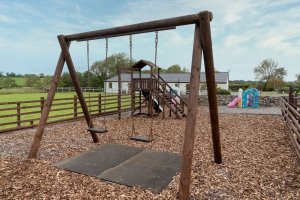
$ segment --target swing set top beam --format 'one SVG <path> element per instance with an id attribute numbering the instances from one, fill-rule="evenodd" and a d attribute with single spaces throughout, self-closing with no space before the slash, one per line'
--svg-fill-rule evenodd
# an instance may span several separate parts
<path id="1" fill-rule="evenodd" d="M 210 22 L 213 17 L 211 12 L 207 11 L 204 11 L 197 14 L 188 15 L 184 16 L 177 17 L 158 20 L 128 25 L 105 29 L 79 33 L 67 35 L 65 35 L 65 41 L 73 41 L 77 40 L 78 41 L 91 40 L 105 38 L 121 36 L 150 32 L 154 32 L 155 31 L 173 29 L 177 27 L 175 26 L 180 26 L 198 23 L 200 18 L 204 18 L 209 17 Z"/>

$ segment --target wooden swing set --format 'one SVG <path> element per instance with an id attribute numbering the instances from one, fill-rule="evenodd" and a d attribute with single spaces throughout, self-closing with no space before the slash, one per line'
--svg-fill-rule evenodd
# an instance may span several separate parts
<path id="1" fill-rule="evenodd" d="M 38 150 L 40 146 L 45 127 L 54 97 L 65 62 L 66 62 L 73 83 L 84 114 L 85 119 L 91 134 L 94 143 L 99 141 L 97 134 L 97 129 L 95 128 L 79 83 L 71 56 L 69 50 L 70 45 L 72 41 L 83 41 L 109 38 L 157 31 L 173 29 L 179 26 L 194 24 L 195 25 L 190 84 L 190 89 L 187 104 L 188 105 L 187 112 L 184 138 L 180 179 L 179 188 L 179 199 L 188 199 L 191 179 L 192 159 L 194 146 L 197 111 L 199 90 L 201 61 L 203 52 L 208 94 L 210 116 L 212 136 L 215 163 L 222 163 L 220 136 L 217 102 L 215 77 L 212 45 L 210 23 L 213 17 L 211 12 L 204 11 L 197 14 L 183 16 L 135 24 L 106 29 L 67 35 L 59 35 L 58 39 L 61 49 L 61 51 L 53 78 L 37 129 L 30 149 L 29 158 L 36 158 Z"/>

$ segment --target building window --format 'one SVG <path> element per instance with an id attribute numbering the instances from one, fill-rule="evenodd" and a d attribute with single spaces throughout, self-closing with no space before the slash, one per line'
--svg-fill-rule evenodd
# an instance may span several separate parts
<path id="1" fill-rule="evenodd" d="M 112 87 L 112 82 L 110 82 L 108 87 L 111 89 Z"/>
<path id="2" fill-rule="evenodd" d="M 189 94 L 190 84 L 186 84 L 186 94 Z"/>

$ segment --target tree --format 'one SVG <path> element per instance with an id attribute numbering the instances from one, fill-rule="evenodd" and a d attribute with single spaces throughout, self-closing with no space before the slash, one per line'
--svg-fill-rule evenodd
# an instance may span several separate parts
<path id="1" fill-rule="evenodd" d="M 296 83 L 299 87 L 300 85 L 300 73 L 298 74 L 296 74 Z"/>
<path id="2" fill-rule="evenodd" d="M 175 64 L 171 66 L 166 70 L 166 73 L 182 73 L 183 72 L 180 66 L 181 65 Z"/>
<path id="3" fill-rule="evenodd" d="M 283 81 L 285 75 L 286 77 L 287 73 L 287 72 L 284 67 L 279 67 L 277 62 L 274 60 L 270 58 L 268 59 L 264 59 L 260 64 L 260 65 L 254 68 L 254 72 L 256 79 L 258 79 L 260 81 L 265 82 L 268 88 L 273 88 L 276 90 L 281 86 L 282 86 L 284 82 Z"/>
<path id="4" fill-rule="evenodd" d="M 271 91 L 278 90 L 278 89 L 283 87 L 284 86 L 284 82 L 283 80 L 278 78 L 273 78 L 275 79 L 268 79 L 265 84 L 266 84 L 265 87 L 265 88 L 267 91 Z"/>
<path id="5" fill-rule="evenodd" d="M 97 77 L 100 87 L 104 87 L 104 80 L 113 76 L 117 75 L 117 68 L 119 67 L 121 68 L 130 67 L 130 58 L 124 53 L 117 53 L 119 54 L 114 54 L 108 57 L 106 62 L 105 59 L 100 61 L 96 61 L 91 67 L 91 68 L 90 72 L 95 76 Z M 132 64 L 136 62 L 134 61 L 133 61 Z"/>
<path id="6" fill-rule="evenodd" d="M 60 87 L 72 87 L 74 86 L 72 80 L 72 79 L 69 72 L 64 72 L 61 77 L 60 79 L 59 86 Z M 87 82 L 84 77 L 82 73 L 80 72 L 76 72 L 76 75 L 80 84 L 81 87 L 86 87 L 88 86 Z"/>
<path id="7" fill-rule="evenodd" d="M 72 84 L 72 80 L 70 75 L 69 72 L 64 72 L 61 76 L 59 83 L 59 87 L 70 87 L 74 84 Z"/>
<path id="8" fill-rule="evenodd" d="M 264 59 L 259 66 L 258 66 L 254 68 L 254 72 L 256 79 L 257 79 L 261 81 L 266 81 L 270 79 L 278 78 L 279 79 L 283 79 L 285 75 L 286 76 L 287 73 L 284 67 L 279 67 L 277 62 L 272 59 Z"/>
<path id="9" fill-rule="evenodd" d="M 41 80 L 37 75 L 33 74 L 28 74 L 24 76 L 26 77 L 25 81 L 25 86 L 28 87 L 32 87 L 37 88 L 41 87 Z"/>
<path id="10" fill-rule="evenodd" d="M 0 71 L 0 77 L 3 77 L 4 76 L 2 71 Z"/>
<path id="11" fill-rule="evenodd" d="M 17 85 L 14 79 L 10 77 L 0 77 L 0 88 L 9 88 L 16 87 Z"/>
<path id="12" fill-rule="evenodd" d="M 6 74 L 7 77 L 16 77 L 16 74 L 13 72 L 9 73 L 8 71 Z"/>
<path id="13" fill-rule="evenodd" d="M 90 71 L 85 71 L 83 74 L 83 84 L 81 84 L 85 86 L 83 87 L 89 87 L 87 86 L 94 87 L 101 87 L 101 84 L 98 78 L 95 73 L 90 72 L 92 71 L 88 72 Z"/>
<path id="14" fill-rule="evenodd" d="M 50 88 L 51 80 L 52 82 L 52 77 L 50 76 L 46 76 L 41 79 L 42 87 L 43 88 Z"/>

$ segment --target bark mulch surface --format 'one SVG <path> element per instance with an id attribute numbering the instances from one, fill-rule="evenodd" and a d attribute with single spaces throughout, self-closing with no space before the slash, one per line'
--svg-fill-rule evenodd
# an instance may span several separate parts
<path id="1" fill-rule="evenodd" d="M 35 129 L 30 129 L 0 135 L 0 199 L 176 199 L 178 187 L 179 175 L 175 176 L 173 180 L 161 194 L 153 194 L 149 191 L 110 183 L 94 178 L 58 169 L 51 165 L 56 162 L 81 153 L 105 143 L 114 143 L 178 153 L 182 151 L 182 145 L 185 121 L 173 119 L 164 120 L 154 119 L 153 128 L 155 139 L 152 143 L 145 144 L 128 140 L 128 136 L 131 132 L 131 118 L 119 120 L 109 119 L 107 123 L 109 132 L 101 136 L 99 145 L 92 143 L 91 137 L 85 129 L 86 125 L 84 121 L 79 121 L 53 125 L 46 128 L 38 160 L 26 160 Z M 300 199 L 300 170 L 298 161 L 288 136 L 284 131 L 283 123 L 279 116 L 238 114 L 220 114 L 220 125 L 223 156 L 223 164 L 214 164 L 213 159 L 209 115 L 207 108 L 199 107 L 193 165 L 192 172 L 191 195 L 196 199 Z M 134 120 L 137 132 L 150 132 L 151 118 L 135 118 Z M 94 119 L 95 123 L 100 125 L 103 121 Z"/>

